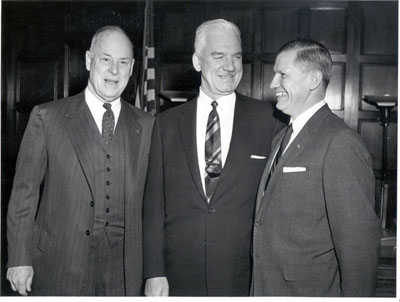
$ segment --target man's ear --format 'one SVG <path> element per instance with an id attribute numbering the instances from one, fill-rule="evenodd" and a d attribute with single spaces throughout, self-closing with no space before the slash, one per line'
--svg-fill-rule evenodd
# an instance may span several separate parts
<path id="1" fill-rule="evenodd" d="M 89 50 L 87 51 L 86 52 L 85 56 L 86 62 L 85 60 L 86 65 L 86 69 L 89 71 L 90 71 L 91 59 L 91 54 Z"/>
<path id="2" fill-rule="evenodd" d="M 323 77 L 322 72 L 319 70 L 311 70 L 309 76 L 310 74 L 309 82 L 310 80 L 310 90 L 314 90 L 318 88 L 321 85 Z"/>
<path id="3" fill-rule="evenodd" d="M 130 76 L 131 76 L 133 72 L 134 62 L 135 64 L 135 59 L 132 59 L 131 65 L 130 68 Z"/>
<path id="4" fill-rule="evenodd" d="M 192 63 L 196 71 L 199 72 L 201 71 L 201 59 L 199 55 L 200 54 L 194 53 L 192 57 Z"/>

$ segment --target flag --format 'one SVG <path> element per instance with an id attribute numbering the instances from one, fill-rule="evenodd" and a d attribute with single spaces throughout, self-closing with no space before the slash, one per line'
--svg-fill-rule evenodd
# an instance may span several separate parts
<path id="1" fill-rule="evenodd" d="M 139 84 L 137 89 L 135 105 L 154 115 L 157 113 L 156 92 L 156 80 L 155 57 L 154 37 L 153 10 L 153 0 L 146 0 L 144 16 L 143 44 L 142 51 L 143 56 Z"/>

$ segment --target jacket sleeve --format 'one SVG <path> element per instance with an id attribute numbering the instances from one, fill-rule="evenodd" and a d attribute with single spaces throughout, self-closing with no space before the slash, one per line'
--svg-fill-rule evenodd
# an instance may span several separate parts
<path id="1" fill-rule="evenodd" d="M 8 207 L 7 222 L 8 256 L 8 262 L 7 267 L 21 266 L 26 265 L 32 265 L 32 246 L 34 225 L 34 221 L 38 206 L 40 190 L 40 186 L 45 175 L 47 159 L 43 121 L 39 107 L 35 106 L 31 113 L 29 121 L 22 140 L 17 160 L 16 169 L 11 196 Z"/>
<path id="2" fill-rule="evenodd" d="M 346 130 L 341 132 L 333 138 L 329 146 L 324 163 L 323 174 L 323 184 L 327 213 L 333 241 L 338 261 L 341 280 L 341 291 L 344 296 L 374 296 L 381 234 L 378 218 L 374 212 L 375 196 L 375 182 L 370 155 L 363 144 L 359 136 L 351 131 Z"/>
<path id="3" fill-rule="evenodd" d="M 143 207 L 143 248 L 144 260 L 143 275 L 144 279 L 156 277 L 166 276 L 164 255 L 165 245 L 165 235 L 164 222 L 165 218 L 164 195 L 163 161 L 162 150 L 162 141 L 160 131 L 159 119 L 157 119 L 154 126 L 150 155 L 149 166 L 146 182 Z"/>

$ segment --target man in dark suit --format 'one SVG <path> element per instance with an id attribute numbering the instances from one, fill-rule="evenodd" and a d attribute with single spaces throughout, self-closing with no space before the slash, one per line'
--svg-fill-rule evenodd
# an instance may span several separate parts
<path id="1" fill-rule="evenodd" d="M 268 103 L 251 99 L 234 92 L 242 76 L 242 53 L 239 29 L 232 23 L 220 19 L 204 22 L 196 31 L 193 65 L 196 70 L 201 72 L 202 80 L 198 98 L 160 114 L 155 126 L 145 193 L 144 210 L 144 275 L 146 279 L 145 295 L 219 296 L 249 296 L 251 276 L 251 233 L 257 187 L 266 159 L 274 132 L 280 124 L 273 116 L 273 107 Z"/>
<path id="2" fill-rule="evenodd" d="M 331 77 L 332 63 L 328 50 L 318 42 L 306 40 L 297 40 L 284 45 L 278 53 L 274 68 L 275 74 L 270 86 L 276 92 L 277 108 L 291 117 L 291 123 L 274 138 L 272 152 L 266 165 L 258 191 L 253 238 L 253 293 L 257 296 L 374 296 L 380 239 L 380 227 L 374 209 L 374 195 L 375 183 L 370 156 L 359 136 L 330 111 L 324 100 L 327 86 Z"/>
<path id="3" fill-rule="evenodd" d="M 108 26 L 98 30 L 92 40 L 90 50 L 86 52 L 86 67 L 91 72 L 86 90 L 75 96 L 34 107 L 21 144 L 8 213 L 7 229 L 9 254 L 7 277 L 13 289 L 23 295 L 32 290 L 34 295 L 138 295 L 142 292 L 142 198 L 150 148 L 153 118 L 119 98 L 128 82 L 133 70 L 133 45 L 121 28 L 113 26 Z M 40 195 L 40 187 L 43 182 L 43 190 Z"/>

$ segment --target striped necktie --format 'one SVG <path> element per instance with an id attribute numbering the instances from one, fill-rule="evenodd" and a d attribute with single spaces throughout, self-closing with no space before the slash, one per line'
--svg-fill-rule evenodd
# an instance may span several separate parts
<path id="1" fill-rule="evenodd" d="M 115 120 L 113 112 L 111 109 L 111 104 L 107 103 L 104 103 L 103 106 L 106 110 L 103 115 L 102 124 L 102 137 L 107 146 L 109 146 L 113 136 L 114 130 Z"/>
<path id="2" fill-rule="evenodd" d="M 205 181 L 206 197 L 210 200 L 214 192 L 217 182 L 222 171 L 221 150 L 221 144 L 220 123 L 218 114 L 216 109 L 218 105 L 217 101 L 213 101 L 212 106 L 213 108 L 209 115 L 207 125 L 205 145 L 205 150 L 206 172 Z"/>

